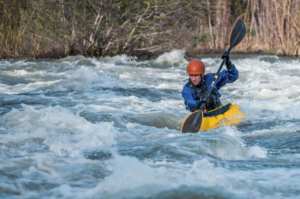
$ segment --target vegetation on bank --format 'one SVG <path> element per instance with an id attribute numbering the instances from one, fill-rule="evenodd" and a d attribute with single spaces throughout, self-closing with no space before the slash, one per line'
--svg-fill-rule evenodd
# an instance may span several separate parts
<path id="1" fill-rule="evenodd" d="M 240 51 L 257 51 L 279 52 L 284 55 L 298 56 L 300 47 L 300 0 L 171 0 L 153 0 L 149 1 L 133 0 L 0 0 L 0 58 L 34 57 L 38 58 L 47 57 L 61 57 L 80 54 L 87 56 L 101 56 L 121 54 L 125 53 L 131 55 L 148 58 L 166 51 L 170 51 L 174 49 L 186 49 L 188 55 L 192 56 L 197 54 L 224 51 L 228 45 L 228 35 L 233 24 L 237 18 L 243 19 L 247 27 L 247 35 L 243 42 L 236 49 Z"/>

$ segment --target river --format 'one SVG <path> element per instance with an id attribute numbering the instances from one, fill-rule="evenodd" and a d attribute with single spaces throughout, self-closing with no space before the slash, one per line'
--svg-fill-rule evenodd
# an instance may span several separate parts
<path id="1" fill-rule="evenodd" d="M 0 198 L 150 198 L 238 198 L 300 198 L 300 60 L 295 58 L 283 58 L 275 56 L 256 56 L 232 55 L 232 60 L 239 71 L 239 78 L 235 83 L 225 85 L 220 91 L 222 104 L 231 102 L 240 106 L 246 114 L 246 120 L 237 126 L 227 126 L 205 132 L 184 134 L 180 133 L 181 124 L 189 113 L 185 108 L 181 90 L 187 81 L 186 66 L 190 58 L 185 58 L 185 52 L 181 50 L 167 52 L 155 59 L 144 61 L 124 55 L 99 59 L 78 56 L 55 60 L 12 59 L 0 61 Z M 200 58 L 206 65 L 206 72 L 216 72 L 222 60 L 217 56 L 212 55 Z"/>

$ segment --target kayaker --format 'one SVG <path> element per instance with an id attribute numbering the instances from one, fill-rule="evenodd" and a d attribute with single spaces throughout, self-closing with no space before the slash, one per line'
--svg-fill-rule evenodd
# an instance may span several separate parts
<path id="1" fill-rule="evenodd" d="M 219 75 L 215 83 L 211 93 L 206 102 L 204 98 L 214 78 L 215 73 L 211 73 L 204 75 L 205 71 L 205 66 L 203 62 L 197 59 L 190 61 L 187 67 L 187 72 L 189 75 L 189 80 L 187 84 L 183 88 L 182 92 L 182 96 L 185 101 L 186 108 L 192 112 L 193 112 L 199 109 L 202 103 L 205 103 L 205 109 L 203 110 L 209 111 L 214 109 L 222 105 L 220 99 L 221 95 L 218 90 L 222 87 L 227 83 L 232 83 L 238 79 L 239 73 L 234 64 L 233 65 L 230 59 L 229 54 L 226 50 L 222 55 L 222 59 L 227 58 L 225 63 L 227 70 L 223 70 Z"/>

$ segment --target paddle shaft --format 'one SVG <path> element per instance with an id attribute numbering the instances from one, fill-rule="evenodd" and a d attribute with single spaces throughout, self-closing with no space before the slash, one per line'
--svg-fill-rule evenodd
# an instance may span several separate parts
<path id="1" fill-rule="evenodd" d="M 214 78 L 210 86 L 210 87 L 205 96 L 205 100 L 206 102 L 212 90 L 216 80 L 217 79 L 219 74 L 222 69 L 224 64 L 225 64 L 226 60 L 226 58 L 224 58 Z M 200 107 L 198 112 L 192 123 L 188 129 L 187 132 L 194 132 L 195 126 L 204 108 L 205 104 L 204 102 Z M 228 51 L 228 55 L 229 55 L 232 48 L 233 47 L 229 47 Z M 204 78 L 204 77 L 205 76 L 201 77 Z"/>

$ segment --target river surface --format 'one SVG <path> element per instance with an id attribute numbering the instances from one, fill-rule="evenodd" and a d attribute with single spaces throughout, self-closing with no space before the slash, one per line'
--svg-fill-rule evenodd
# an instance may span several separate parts
<path id="1" fill-rule="evenodd" d="M 180 134 L 181 124 L 189 113 L 185 108 L 181 90 L 187 81 L 186 66 L 190 58 L 186 58 L 184 51 L 176 50 L 163 54 L 155 60 L 141 61 L 125 55 L 98 59 L 79 56 L 55 60 L 32 60 L 28 59 L 8 60 L 0 60 L 0 198 L 165 198 L 218 198 L 271 198 L 300 198 L 300 60 L 273 56 L 232 56 L 232 60 L 240 73 L 238 81 L 220 88 L 222 104 L 230 102 L 240 105 L 246 115 L 246 120 L 237 126 L 229 126 L 194 134 Z M 216 72 L 222 60 L 215 55 L 199 58 L 207 65 L 206 72 Z"/>

